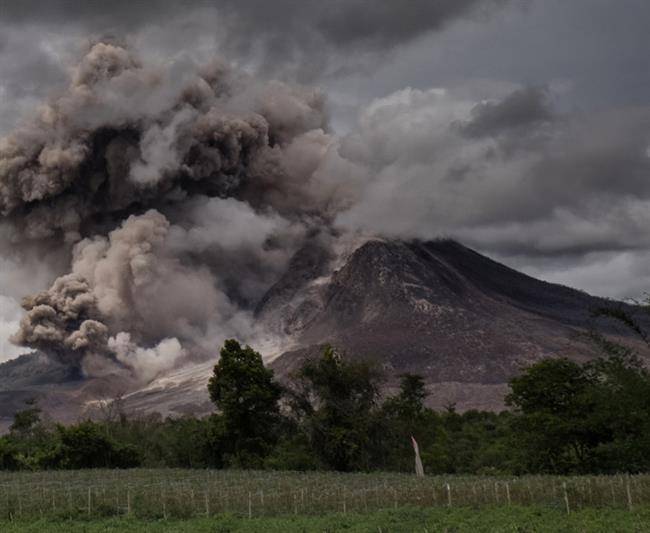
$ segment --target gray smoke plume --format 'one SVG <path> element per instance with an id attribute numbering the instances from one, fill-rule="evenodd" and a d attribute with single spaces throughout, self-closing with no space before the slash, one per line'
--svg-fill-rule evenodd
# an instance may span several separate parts
<path id="1" fill-rule="evenodd" d="M 180 195 L 243 196 L 267 175 L 274 174 L 277 178 L 264 184 L 267 189 L 282 188 L 282 149 L 304 133 L 326 127 L 322 95 L 314 90 L 289 87 L 278 82 L 260 85 L 220 63 L 198 70 L 191 64 L 175 64 L 145 69 L 128 50 L 113 44 L 99 43 L 94 45 L 76 68 L 69 90 L 43 107 L 35 120 L 0 142 L 0 213 L 14 219 L 28 238 L 48 237 L 58 231 L 73 238 L 89 220 L 142 206 L 171 201 Z"/>
<path id="2" fill-rule="evenodd" d="M 259 83 L 222 62 L 200 67 L 188 61 L 144 66 L 128 48 L 109 41 L 95 43 L 74 69 L 68 89 L 45 104 L 33 119 L 0 141 L 0 210 L 3 233 L 16 253 L 31 246 L 62 246 L 68 252 L 72 271 L 57 278 L 49 289 L 24 299 L 26 313 L 13 340 L 18 344 L 40 350 L 92 373 L 98 369 L 97 360 L 126 365 L 147 380 L 182 357 L 214 353 L 217 341 L 230 334 L 247 340 L 262 334 L 253 324 L 249 310 L 279 274 L 312 225 L 330 220 L 345 205 L 348 191 L 320 169 L 333 159 L 327 156 L 335 142 L 327 132 L 323 95 L 317 90 L 275 82 Z"/>

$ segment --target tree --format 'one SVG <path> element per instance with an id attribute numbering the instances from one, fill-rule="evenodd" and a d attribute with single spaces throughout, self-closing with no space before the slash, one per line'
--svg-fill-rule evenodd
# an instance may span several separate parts
<path id="1" fill-rule="evenodd" d="M 249 346 L 242 347 L 237 341 L 232 339 L 226 341 L 220 352 L 220 359 L 214 368 L 214 375 L 209 379 L 208 389 L 210 397 L 220 411 L 224 438 L 229 442 L 229 451 L 232 457 L 232 462 L 243 465 L 257 465 L 261 458 L 268 454 L 276 439 L 276 430 L 280 417 L 279 401 L 282 394 L 282 387 L 274 381 L 273 371 L 264 366 L 261 356 Z"/>
<path id="2" fill-rule="evenodd" d="M 414 422 L 424 409 L 424 401 L 428 395 L 423 377 L 415 374 L 406 373 L 400 376 L 400 392 L 396 397 L 390 398 L 384 404 L 385 408 L 399 412 L 402 417 L 409 418 Z"/>
<path id="3" fill-rule="evenodd" d="M 436 436 L 436 446 L 438 451 L 438 462 L 431 462 L 437 473 L 473 473 L 494 474 L 518 472 L 519 448 L 508 444 L 513 430 L 510 424 L 511 412 L 496 413 L 484 411 L 470 410 L 460 413 L 451 407 L 440 414 L 440 428 Z M 431 466 L 428 471 L 434 471 Z"/>
<path id="4" fill-rule="evenodd" d="M 595 408 L 591 424 L 606 429 L 606 438 L 602 439 L 595 451 L 593 469 L 605 473 L 614 473 L 623 471 L 634 472 L 647 471 L 650 467 L 650 374 L 633 353 L 626 356 L 616 356 L 597 360 L 589 365 L 589 371 L 593 374 L 595 383 L 593 394 Z"/>
<path id="5" fill-rule="evenodd" d="M 11 433 L 25 437 L 30 436 L 37 430 L 41 423 L 41 410 L 34 399 L 25 401 L 29 407 L 15 413 L 12 425 L 9 428 Z"/>
<path id="6" fill-rule="evenodd" d="M 415 437 L 424 456 L 427 450 L 431 449 L 438 426 L 435 414 L 424 407 L 424 401 L 428 395 L 422 376 L 407 373 L 400 376 L 400 390 L 398 394 L 385 400 L 382 405 L 378 418 L 378 422 L 381 426 L 382 437 L 379 445 L 373 447 L 374 456 L 373 463 L 380 465 L 382 469 L 412 472 L 413 468 L 413 452 L 411 436 Z"/>
<path id="7" fill-rule="evenodd" d="M 558 359 L 545 359 L 531 366 L 520 375 L 510 381 L 511 392 L 505 397 L 507 405 L 515 407 L 519 416 L 514 419 L 515 433 L 518 437 L 518 445 L 527 449 L 528 465 L 532 470 L 562 473 L 587 470 L 591 452 L 600 439 L 600 428 L 594 426 L 592 417 L 596 407 L 593 395 L 594 378 L 583 366 L 564 358 Z"/>
<path id="8" fill-rule="evenodd" d="M 329 346 L 324 349 L 323 356 L 316 360 L 308 360 L 295 377 L 299 388 L 294 392 L 292 406 L 294 411 L 302 420 L 302 425 L 307 434 L 310 446 L 321 462 L 328 467 L 341 471 L 360 470 L 368 470 L 371 466 L 371 447 L 377 440 L 376 408 L 379 395 L 379 383 L 380 375 L 373 365 L 363 362 L 346 361 Z"/>
<path id="9" fill-rule="evenodd" d="M 26 400 L 27 407 L 15 413 L 12 425 L 10 426 L 7 438 L 11 445 L 15 459 L 19 464 L 19 468 L 34 469 L 40 468 L 41 464 L 52 452 L 56 440 L 52 433 L 50 425 L 43 421 L 42 412 L 35 399 Z"/>
<path id="10" fill-rule="evenodd" d="M 56 426 L 60 442 L 58 452 L 51 458 L 52 466 L 71 469 L 92 468 L 132 468 L 140 465 L 140 459 L 137 449 L 133 446 L 116 443 L 106 435 L 105 429 L 101 424 L 88 420 L 73 426 L 66 427 L 61 425 Z"/>
<path id="11" fill-rule="evenodd" d="M 519 416 L 514 417 L 514 429 L 528 462 L 528 466 L 538 470 L 592 472 L 646 471 L 650 466 L 650 375 L 633 348 L 612 340 L 594 330 L 586 335 L 602 353 L 602 357 L 582 365 L 564 359 L 543 361 L 531 367 L 520 377 L 512 380 L 508 402 L 517 408 Z M 650 312 L 650 305 L 648 301 L 634 308 L 620 304 L 599 308 L 592 311 L 593 317 L 614 320 L 636 335 L 646 346 L 650 347 L 650 339 L 637 315 L 641 312 Z"/>
<path id="12" fill-rule="evenodd" d="M 20 466 L 19 460 L 17 458 L 17 453 L 15 449 L 10 440 L 5 437 L 0 437 L 0 470 L 17 470 Z"/>
<path id="13" fill-rule="evenodd" d="M 520 376 L 510 381 L 511 392 L 506 399 L 508 404 L 515 407 L 518 415 L 513 420 L 515 437 L 520 448 L 526 450 L 525 456 L 530 470 L 564 473 L 573 472 L 597 472 L 642 471 L 650 467 L 650 375 L 635 355 L 623 349 L 614 349 L 610 346 L 607 351 L 608 356 L 582 365 L 565 359 L 546 359 L 530 367 Z"/>

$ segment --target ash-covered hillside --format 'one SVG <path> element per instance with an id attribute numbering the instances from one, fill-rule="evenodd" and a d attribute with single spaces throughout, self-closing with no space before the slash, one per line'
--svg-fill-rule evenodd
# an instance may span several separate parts
<path id="1" fill-rule="evenodd" d="M 362 245 L 329 277 L 323 277 L 320 267 L 323 251 L 314 246 L 299 253 L 286 274 L 267 294 L 258 311 L 258 317 L 279 325 L 286 334 L 293 336 L 297 347 L 273 361 L 272 365 L 280 375 L 289 376 L 304 358 L 316 355 L 327 342 L 351 357 L 376 360 L 386 370 L 389 388 L 401 372 L 422 373 L 430 385 L 433 404 L 457 403 L 460 408 L 499 408 L 508 378 L 517 374 L 522 367 L 547 356 L 566 356 L 577 359 L 593 357 L 598 353 L 585 334 L 592 329 L 608 335 L 630 337 L 628 332 L 592 317 L 593 310 L 612 303 L 570 288 L 541 281 L 511 269 L 453 241 L 413 242 L 372 240 Z"/>

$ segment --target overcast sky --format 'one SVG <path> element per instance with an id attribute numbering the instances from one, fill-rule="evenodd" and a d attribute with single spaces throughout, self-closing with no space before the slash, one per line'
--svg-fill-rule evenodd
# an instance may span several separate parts
<path id="1" fill-rule="evenodd" d="M 89 43 L 105 37 L 127 44 L 143 57 L 158 61 L 189 57 L 200 63 L 218 55 L 256 75 L 321 87 L 327 96 L 331 131 L 341 137 L 339 151 L 364 174 L 361 200 L 338 218 L 339 225 L 404 238 L 450 236 L 535 276 L 611 297 L 640 297 L 650 288 L 650 73 L 648 66 L 650 3 L 646 0 L 280 0 L 273 2 L 261 0 L 162 0 L 64 1 L 0 0 L 0 134 L 8 133 L 43 100 L 67 86 L 69 70 Z"/>

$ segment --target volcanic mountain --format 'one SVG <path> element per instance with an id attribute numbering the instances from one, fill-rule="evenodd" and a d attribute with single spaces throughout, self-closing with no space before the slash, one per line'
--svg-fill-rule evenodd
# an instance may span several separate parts
<path id="1" fill-rule="evenodd" d="M 427 242 L 411 241 L 369 240 L 345 253 L 336 253 L 316 238 L 294 255 L 285 274 L 268 290 L 255 309 L 256 322 L 286 341 L 284 350 L 267 359 L 279 378 L 287 381 L 305 358 L 317 356 L 328 343 L 346 357 L 373 361 L 385 370 L 387 394 L 397 386 L 399 375 L 406 372 L 423 374 L 430 392 L 429 404 L 438 407 L 453 404 L 458 408 L 502 409 L 508 380 L 529 364 L 548 356 L 565 356 L 578 360 L 592 359 L 599 353 L 585 335 L 592 330 L 629 343 L 635 342 L 630 333 L 609 323 L 593 319 L 591 311 L 613 303 L 570 288 L 533 279 L 449 239 Z M 4 397 L 1 415 L 7 421 L 25 398 L 33 396 L 45 398 L 55 417 L 76 416 L 93 400 L 121 394 L 126 408 L 135 411 L 158 411 L 164 414 L 206 413 L 210 408 L 205 385 L 215 361 L 190 364 L 158 378 L 143 388 L 105 378 L 91 380 L 78 376 L 40 354 L 30 354 L 0 366 L 0 396 Z M 635 307 L 617 303 L 633 312 Z"/>
<path id="2" fill-rule="evenodd" d="M 429 385 L 431 405 L 439 406 L 455 404 L 461 409 L 476 408 L 493 409 L 502 407 L 508 379 L 520 372 L 523 367 L 548 356 L 585 360 L 597 356 L 598 351 L 587 335 L 591 330 L 634 344 L 628 332 L 614 324 L 592 318 L 594 309 L 612 306 L 613 302 L 567 287 L 538 280 L 509 268 L 451 240 L 412 242 L 372 240 L 360 246 L 329 276 L 322 276 L 323 250 L 315 246 L 304 249 L 295 257 L 287 273 L 267 294 L 257 310 L 262 320 L 276 321 L 285 334 L 293 338 L 298 348 L 282 354 L 270 364 L 280 376 L 287 376 L 297 369 L 301 361 L 320 352 L 326 343 L 350 357 L 375 361 L 385 369 L 388 389 L 396 387 L 398 375 L 406 372 L 422 374 Z M 634 307 L 616 303 L 625 307 L 634 314 Z"/>

